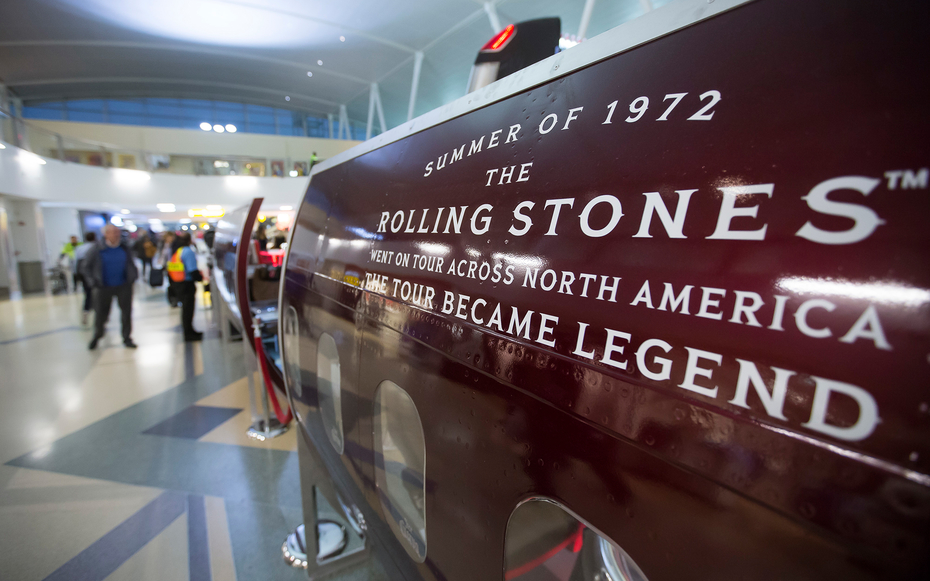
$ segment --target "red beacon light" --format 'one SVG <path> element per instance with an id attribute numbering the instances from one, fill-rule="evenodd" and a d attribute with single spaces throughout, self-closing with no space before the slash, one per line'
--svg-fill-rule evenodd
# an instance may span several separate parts
<path id="1" fill-rule="evenodd" d="M 498 52 L 504 48 L 514 36 L 516 30 L 515 25 L 511 24 L 507 26 L 484 45 L 480 52 Z"/>

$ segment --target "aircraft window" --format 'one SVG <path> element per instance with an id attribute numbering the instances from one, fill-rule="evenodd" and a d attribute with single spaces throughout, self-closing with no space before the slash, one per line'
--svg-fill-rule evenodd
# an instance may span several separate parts
<path id="1" fill-rule="evenodd" d="M 287 387 L 298 398 L 302 396 L 302 389 L 299 344 L 299 324 L 297 310 L 292 306 L 288 306 L 284 314 L 282 327 L 284 348 L 283 357 L 286 383 Z"/>
<path id="2" fill-rule="evenodd" d="M 645 576 L 629 555 L 613 542 L 600 535 L 555 502 L 547 499 L 537 498 L 520 504 L 511 515 L 506 532 L 504 577 L 505 581 L 533 581 L 539 579 L 566 581 L 647 581 Z"/>
<path id="3" fill-rule="evenodd" d="M 317 381 L 320 410 L 324 427 L 331 444 L 338 453 L 342 455 L 344 448 L 344 437 L 341 398 L 341 370 L 336 342 L 329 334 L 323 333 L 319 339 L 317 358 Z"/>
<path id="4" fill-rule="evenodd" d="M 376 390 L 374 406 L 374 437 L 376 481 L 382 506 L 387 522 L 413 560 L 423 562 L 426 556 L 425 489 L 425 440 L 419 415 L 415 405 L 407 392 L 391 381 L 383 381 Z"/>

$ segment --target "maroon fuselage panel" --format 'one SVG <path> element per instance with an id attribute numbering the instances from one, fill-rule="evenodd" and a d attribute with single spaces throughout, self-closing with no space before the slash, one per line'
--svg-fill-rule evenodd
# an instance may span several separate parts
<path id="1" fill-rule="evenodd" d="M 372 403 L 377 384 L 388 379 L 406 389 L 418 407 L 426 439 L 427 561 L 415 568 L 424 579 L 500 579 L 507 519 L 519 502 L 534 495 L 556 499 L 629 552 L 650 579 L 739 579 L 914 578 L 927 572 L 930 549 L 930 396 L 930 240 L 928 10 L 922 3 L 812 2 L 756 1 L 314 174 L 292 238 L 281 308 L 296 307 L 306 338 L 299 360 L 307 378 L 315 375 L 314 343 L 323 331 L 335 337 L 343 362 L 346 451 L 337 463 L 361 493 L 366 518 L 384 519 L 373 477 Z M 290 393 L 302 421 L 318 422 L 311 378 L 300 394 Z"/>

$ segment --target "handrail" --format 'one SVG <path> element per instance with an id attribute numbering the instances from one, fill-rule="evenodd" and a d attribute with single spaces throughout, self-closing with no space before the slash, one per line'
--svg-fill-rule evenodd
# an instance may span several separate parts
<path id="1" fill-rule="evenodd" d="M 6 108 L 0 107 L 0 140 L 36 154 L 66 162 L 108 167 L 119 167 L 115 156 L 119 154 L 132 154 L 134 166 L 126 169 L 142 169 L 146 171 L 158 171 L 165 168 L 154 167 L 150 156 L 167 156 L 193 161 L 193 171 L 172 171 L 167 173 L 179 173 L 191 175 L 250 175 L 267 176 L 272 174 L 271 158 L 245 155 L 175 154 L 168 152 L 156 152 L 89 139 L 66 136 L 39 126 L 17 115 Z M 66 159 L 65 150 L 91 154 L 101 154 L 100 163 L 86 163 L 72 159 Z M 53 141 L 54 145 L 47 149 L 41 149 L 30 143 L 30 133 L 37 134 Z M 291 168 L 291 161 L 309 162 L 309 159 L 284 159 L 285 168 Z M 218 162 L 230 164 L 222 167 L 224 171 L 216 171 L 220 168 L 214 165 L 211 170 L 209 162 Z M 13 122 L 10 128 L 5 120 Z M 7 135 L 8 129 L 13 135 Z M 254 168 L 257 163 L 260 167 Z"/>

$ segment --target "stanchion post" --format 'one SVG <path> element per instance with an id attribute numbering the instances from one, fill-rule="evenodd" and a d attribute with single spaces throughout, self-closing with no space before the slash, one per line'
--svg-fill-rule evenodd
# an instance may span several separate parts
<path id="1" fill-rule="evenodd" d="M 264 373 L 260 373 L 258 385 L 253 380 L 254 368 L 261 370 L 261 362 L 256 360 L 263 355 L 257 352 L 251 354 L 247 338 L 243 336 L 243 344 L 246 356 L 250 363 L 249 372 L 252 405 L 255 405 L 254 392 L 253 387 L 257 385 L 260 392 L 262 397 L 263 417 L 253 423 L 247 431 L 249 437 L 262 441 L 280 436 L 287 431 L 288 426 L 283 424 L 271 415 L 270 403 L 267 390 L 272 387 L 264 384 L 265 380 Z M 254 340 L 257 342 L 261 340 L 261 332 L 260 323 L 257 318 L 253 320 Z M 258 414 L 253 414 L 253 419 Z"/>

